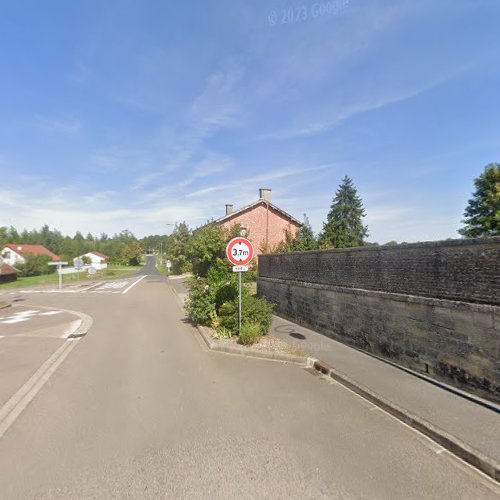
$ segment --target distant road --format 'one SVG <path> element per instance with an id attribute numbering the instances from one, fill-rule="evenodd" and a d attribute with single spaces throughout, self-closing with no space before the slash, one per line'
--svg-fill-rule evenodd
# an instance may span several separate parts
<path id="1" fill-rule="evenodd" d="M 154 256 L 147 255 L 147 261 L 145 266 L 136 273 L 137 276 L 144 275 L 159 276 L 163 276 L 161 272 L 157 269 L 156 264 L 156 260 Z"/>

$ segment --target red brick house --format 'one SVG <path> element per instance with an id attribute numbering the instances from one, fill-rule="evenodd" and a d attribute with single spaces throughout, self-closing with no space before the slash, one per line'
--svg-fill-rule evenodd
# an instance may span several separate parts
<path id="1" fill-rule="evenodd" d="M 228 229 L 237 223 L 248 232 L 247 238 L 254 244 L 256 255 L 270 251 L 285 239 L 286 230 L 290 230 L 294 236 L 295 236 L 303 224 L 292 216 L 275 205 L 271 201 L 271 189 L 260 188 L 259 193 L 259 199 L 248 205 L 233 211 L 233 204 L 226 204 L 226 215 L 216 220 L 216 223 Z"/>

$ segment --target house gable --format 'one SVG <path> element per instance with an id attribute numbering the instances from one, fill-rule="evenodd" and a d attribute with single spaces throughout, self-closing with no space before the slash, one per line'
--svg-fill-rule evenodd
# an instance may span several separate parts
<path id="1" fill-rule="evenodd" d="M 302 224 L 295 219 L 273 205 L 262 202 L 257 202 L 227 216 L 216 222 L 227 229 L 230 229 L 233 225 L 238 224 L 249 233 L 247 237 L 255 246 L 256 253 L 263 253 L 271 250 L 284 240 L 287 231 L 291 231 L 295 237 Z"/>
<path id="2" fill-rule="evenodd" d="M 49 257 L 54 261 L 59 261 L 60 257 L 41 245 L 21 244 L 6 244 L 4 250 L 7 249 L 15 253 L 18 258 L 17 260 L 21 260 L 24 261 L 24 259 L 27 255 L 31 255 L 35 256 L 40 255 L 45 255 Z"/>

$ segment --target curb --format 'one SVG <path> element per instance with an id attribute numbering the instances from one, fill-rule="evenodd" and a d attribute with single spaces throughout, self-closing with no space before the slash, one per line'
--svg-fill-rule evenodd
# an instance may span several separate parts
<path id="1" fill-rule="evenodd" d="M 292 363 L 305 366 L 308 362 L 308 358 L 304 356 L 299 356 L 261 351 L 253 349 L 223 345 L 218 345 L 211 337 L 211 329 L 201 325 L 194 326 L 210 350 L 236 355 L 261 359 L 278 361 Z M 178 300 L 179 307 L 184 310 L 183 298 L 179 292 L 172 287 L 172 291 L 174 295 Z"/>
<path id="2" fill-rule="evenodd" d="M 401 421 L 422 433 L 468 463 L 498 482 L 500 482 L 500 464 L 493 459 L 485 455 L 436 426 L 389 401 L 336 370 L 329 364 L 315 358 L 307 358 L 307 366 L 333 379 L 377 406 Z"/>
<path id="3" fill-rule="evenodd" d="M 288 354 L 274 353 L 267 351 L 260 351 L 253 349 L 223 345 L 218 345 L 211 337 L 211 329 L 200 325 L 195 326 L 210 350 L 248 357 L 285 362 L 297 364 L 306 366 L 309 358 L 302 356 L 297 356 Z"/>
<path id="4" fill-rule="evenodd" d="M 90 328 L 92 326 L 93 320 L 89 315 L 75 311 L 63 309 L 58 309 L 75 315 L 80 318 L 80 324 L 77 329 L 62 342 L 61 346 L 52 353 L 49 357 L 35 372 L 0 408 L 0 439 L 7 432 L 10 427 L 22 413 L 48 381 L 53 374 L 80 341 Z M 44 306 L 35 306 L 44 309 L 52 309 Z"/>
<path id="5" fill-rule="evenodd" d="M 327 363 L 312 357 L 304 357 L 263 352 L 228 346 L 218 346 L 211 338 L 210 329 L 200 325 L 196 327 L 209 349 L 221 352 L 265 359 L 271 359 L 305 365 L 338 382 L 399 420 L 420 432 L 469 464 L 478 469 L 494 480 L 500 483 L 500 464 L 438 427 L 391 402 L 338 371 Z M 175 296 L 180 298 L 178 292 L 173 290 Z"/>
<path id="6" fill-rule="evenodd" d="M 72 314 L 80 318 L 81 322 L 79 326 L 75 330 L 75 331 L 66 337 L 66 340 L 71 339 L 75 339 L 80 338 L 86 335 L 90 329 L 93 323 L 93 318 L 87 314 L 77 311 L 67 309 L 57 308 L 57 310 Z M 56 308 L 52 307 L 36 305 L 33 305 L 25 304 L 25 306 L 36 307 L 41 309 L 45 309 L 52 310 Z"/>

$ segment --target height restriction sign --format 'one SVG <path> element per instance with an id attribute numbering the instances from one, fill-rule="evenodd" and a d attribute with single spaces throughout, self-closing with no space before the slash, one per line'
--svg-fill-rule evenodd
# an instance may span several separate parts
<path id="1" fill-rule="evenodd" d="M 238 237 L 231 240 L 228 244 L 226 248 L 226 254 L 231 263 L 236 266 L 245 266 L 251 262 L 253 258 L 254 254 L 254 250 L 253 246 L 251 242 L 245 238 Z"/>

